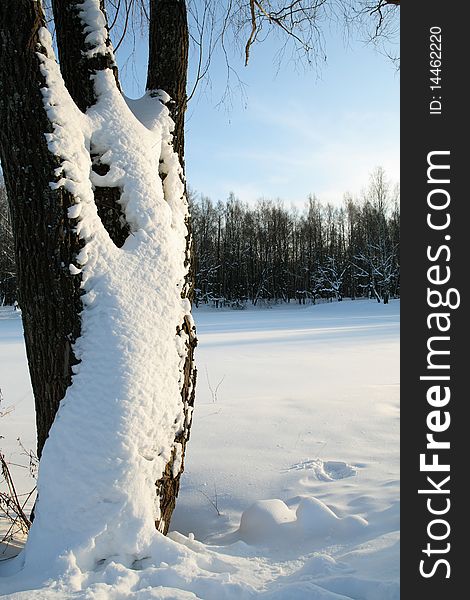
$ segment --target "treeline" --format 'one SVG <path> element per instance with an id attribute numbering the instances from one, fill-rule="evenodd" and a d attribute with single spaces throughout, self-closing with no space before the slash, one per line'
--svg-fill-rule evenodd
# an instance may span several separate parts
<path id="1" fill-rule="evenodd" d="M 372 175 L 367 189 L 359 200 L 347 196 L 342 207 L 322 204 L 312 195 L 303 211 L 286 207 L 281 201 L 259 200 L 255 206 L 247 205 L 232 194 L 226 202 L 215 202 L 204 196 L 191 199 L 191 206 L 196 259 L 196 279 L 195 302 L 219 306 L 243 307 L 247 302 L 255 305 L 261 302 L 292 301 L 303 303 L 320 299 L 334 299 L 368 297 L 387 303 L 390 297 L 399 296 L 399 236 L 400 216 L 397 190 L 392 190 L 382 169 L 378 168 Z"/>
<path id="2" fill-rule="evenodd" d="M 231 195 L 226 202 L 214 202 L 207 197 L 190 195 L 195 252 L 196 281 L 195 298 L 196 305 L 203 303 L 216 307 L 243 307 L 248 303 L 255 305 L 268 302 L 314 302 L 320 299 L 334 299 L 368 297 L 385 302 L 399 295 L 399 237 L 400 215 L 397 191 L 390 188 L 383 169 L 378 168 L 371 176 L 368 188 L 358 200 L 346 196 L 343 206 L 323 205 L 314 196 L 310 197 L 303 211 L 287 207 L 279 200 L 259 200 L 254 207 Z M 4 188 L 0 187 L 0 304 L 12 304 L 16 298 L 16 286 L 13 241 Z"/>

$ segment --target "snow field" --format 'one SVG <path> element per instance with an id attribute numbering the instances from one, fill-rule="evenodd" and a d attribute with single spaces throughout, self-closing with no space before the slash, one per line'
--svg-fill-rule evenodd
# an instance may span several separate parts
<path id="1" fill-rule="evenodd" d="M 104 556 L 101 564 L 80 564 L 70 555 L 62 557 L 61 567 L 48 574 L 34 569 L 0 579 L 0 593 L 16 600 L 37 598 L 95 600 L 172 598 L 183 599 L 266 598 L 280 600 L 398 600 L 399 488 L 398 453 L 398 301 L 386 306 L 363 300 L 304 307 L 280 306 L 272 309 L 236 311 L 195 310 L 199 341 L 197 360 L 199 369 L 196 408 L 180 495 L 168 539 L 154 533 L 146 555 L 125 560 L 117 556 Z M 0 316 L 0 381 L 7 404 L 15 404 L 15 410 L 3 419 L 2 430 L 9 432 L 2 445 L 12 457 L 18 452 L 15 440 L 18 431 L 26 444 L 32 439 L 32 402 L 28 386 L 20 321 L 4 309 Z M 12 573 L 18 566 L 10 561 L 0 563 L 0 574 Z"/>

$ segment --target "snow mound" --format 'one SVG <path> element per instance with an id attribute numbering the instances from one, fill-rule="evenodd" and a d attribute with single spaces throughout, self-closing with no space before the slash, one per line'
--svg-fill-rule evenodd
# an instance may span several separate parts
<path id="1" fill-rule="evenodd" d="M 368 524 L 366 520 L 356 515 L 349 515 L 343 518 L 339 517 L 325 504 L 320 500 L 314 497 L 303 497 L 295 511 L 291 509 L 280 499 L 265 500 L 256 502 L 243 512 L 240 521 L 240 526 L 234 536 L 250 545 L 264 545 L 283 540 L 303 540 L 324 541 L 332 537 L 343 539 L 357 536 Z"/>
<path id="2" fill-rule="evenodd" d="M 314 497 L 307 497 L 302 499 L 296 511 L 297 523 L 298 528 L 303 532 L 311 536 L 322 537 L 333 535 L 354 536 L 359 533 L 362 529 L 368 525 L 367 521 L 361 517 L 354 515 L 349 515 L 343 518 L 339 517 L 321 501 Z"/>
<path id="3" fill-rule="evenodd" d="M 285 503 L 278 499 L 271 499 L 269 500 L 259 501 L 255 503 L 242 513 L 240 522 L 239 533 L 240 539 L 250 544 L 255 544 L 259 541 L 267 540 L 272 537 L 276 537 L 284 532 L 286 526 L 296 521 L 295 513 L 287 507 Z"/>

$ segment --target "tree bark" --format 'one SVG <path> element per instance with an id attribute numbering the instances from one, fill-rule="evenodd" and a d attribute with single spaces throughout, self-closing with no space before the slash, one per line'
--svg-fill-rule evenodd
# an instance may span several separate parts
<path id="1" fill-rule="evenodd" d="M 164 90 L 171 98 L 169 105 L 170 112 L 175 125 L 173 146 L 179 157 L 181 164 L 184 168 L 184 121 L 187 102 L 187 97 L 186 93 L 189 39 L 186 4 L 186 0 L 150 0 L 149 51 L 149 55 L 146 90 Z"/>
<path id="2" fill-rule="evenodd" d="M 73 196 L 63 188 L 52 190 L 49 183 L 57 179 L 54 172 L 59 165 L 59 160 L 49 152 L 44 133 L 53 131 L 44 109 L 41 88 L 45 85 L 36 53 L 40 48 L 38 30 L 46 24 L 40 2 L 33 0 L 4 0 L 0 5 L 0 154 L 10 206 L 14 234 L 19 304 L 21 308 L 29 368 L 35 400 L 39 457 L 61 400 L 71 381 L 71 366 L 77 362 L 73 354 L 72 345 L 80 334 L 80 277 L 70 275 L 69 267 L 82 245 L 74 230 L 75 222 L 68 218 L 67 211 L 74 202 Z"/>
<path id="3" fill-rule="evenodd" d="M 80 110 L 84 112 L 96 102 L 96 97 L 92 77 L 95 72 L 109 67 L 114 71 L 116 80 L 118 82 L 117 68 L 111 54 L 97 54 L 91 58 L 84 53 L 86 46 L 84 29 L 79 15 L 81 0 L 52 0 L 52 5 L 56 34 L 58 55 L 62 75 L 67 88 L 74 101 Z M 100 0 L 101 8 L 104 14 L 104 4 Z M 109 37 L 106 45 L 110 47 Z"/>

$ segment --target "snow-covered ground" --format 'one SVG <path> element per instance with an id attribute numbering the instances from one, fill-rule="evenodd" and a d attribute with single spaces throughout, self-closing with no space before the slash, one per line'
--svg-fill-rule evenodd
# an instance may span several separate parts
<path id="1" fill-rule="evenodd" d="M 158 535 L 152 555 L 128 568 L 108 558 L 87 572 L 73 568 L 59 581 L 48 581 L 48 573 L 24 572 L 14 575 L 15 562 L 0 561 L 0 596 L 15 599 L 143 600 L 159 598 L 217 600 L 263 598 L 273 600 L 398 600 L 399 596 L 399 420 L 399 301 L 385 306 L 374 301 L 361 300 L 302 307 L 294 305 L 239 311 L 195 310 L 199 341 L 197 399 L 185 473 L 168 540 Z M 19 436 L 24 446 L 34 448 L 34 417 L 19 315 L 0 308 L 0 385 L 4 398 L 3 410 L 10 405 L 15 409 L 0 420 L 0 447 L 12 462 L 26 462 L 15 439 Z M 21 492 L 30 488 L 26 469 L 17 468 L 13 471 Z"/>

